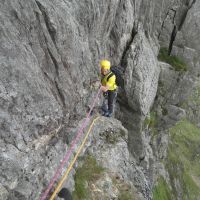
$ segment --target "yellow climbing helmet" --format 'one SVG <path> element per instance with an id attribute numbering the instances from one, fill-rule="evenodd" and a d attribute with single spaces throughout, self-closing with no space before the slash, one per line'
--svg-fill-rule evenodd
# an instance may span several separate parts
<path id="1" fill-rule="evenodd" d="M 101 60 L 100 65 L 102 66 L 100 67 L 106 70 L 109 70 L 111 66 L 111 65 L 110 61 L 106 60 Z"/>

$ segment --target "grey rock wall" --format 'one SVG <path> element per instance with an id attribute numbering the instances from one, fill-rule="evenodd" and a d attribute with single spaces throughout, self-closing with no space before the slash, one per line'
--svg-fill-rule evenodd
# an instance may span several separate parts
<path id="1" fill-rule="evenodd" d="M 46 186 L 63 155 L 74 133 L 72 131 L 83 117 L 96 92 L 91 84 L 98 79 L 99 69 L 99 60 L 103 58 L 109 58 L 114 65 L 120 65 L 124 73 L 125 87 L 119 92 L 118 105 L 116 115 L 122 122 L 129 134 L 128 145 L 129 151 L 135 160 L 133 168 L 140 169 L 139 175 L 132 173 L 133 178 L 138 186 L 143 191 L 149 187 L 147 194 L 151 196 L 153 157 L 153 153 L 149 144 L 149 138 L 143 130 L 143 123 L 146 116 L 153 105 L 157 90 L 160 68 L 157 62 L 157 55 L 159 47 L 158 39 L 164 44 L 170 46 L 173 53 L 184 57 L 191 69 L 189 76 L 184 76 L 180 83 L 192 80 L 191 86 L 197 78 L 192 74 L 199 73 L 199 45 L 197 41 L 199 33 L 199 22 L 198 17 L 199 1 L 175 1 L 155 0 L 151 1 L 127 0 L 123 1 L 117 0 L 85 0 L 81 1 L 59 0 L 1 0 L 0 9 L 0 147 L 1 151 L 0 158 L 0 199 L 37 199 L 42 191 Z M 137 176 L 145 177 L 137 182 Z M 149 177 L 148 184 L 143 187 L 144 183 Z M 168 98 L 166 93 L 163 97 L 164 101 Z"/>

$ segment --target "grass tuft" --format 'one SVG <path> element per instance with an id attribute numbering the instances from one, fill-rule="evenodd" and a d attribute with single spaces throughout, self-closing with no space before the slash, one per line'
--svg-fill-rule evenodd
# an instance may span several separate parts
<path id="1" fill-rule="evenodd" d="M 182 120 L 169 130 L 170 135 L 171 139 L 171 143 L 169 145 L 167 158 L 165 162 L 165 166 L 168 172 L 170 181 L 170 188 L 163 177 L 159 178 L 158 182 L 153 191 L 153 200 L 175 200 L 179 199 L 188 200 L 200 200 L 200 167 L 199 169 L 200 163 L 200 129 L 191 123 L 187 120 Z"/>
<path id="2" fill-rule="evenodd" d="M 153 200 L 171 200 L 173 199 L 171 193 L 171 191 L 168 185 L 164 179 L 163 177 L 160 177 L 156 186 L 154 187 L 153 192 Z"/>
<path id="3" fill-rule="evenodd" d="M 200 163 L 200 129 L 186 120 L 182 120 L 170 129 L 171 143 L 168 150 L 168 155 L 166 163 L 166 167 L 168 171 L 172 188 L 173 194 L 176 198 L 181 195 L 181 199 L 186 199 L 195 200 L 200 199 L 200 184 L 199 186 L 200 178 L 200 167 L 199 169 Z M 177 188 L 177 184 L 180 186 Z"/>
<path id="4" fill-rule="evenodd" d="M 187 71 L 187 67 L 186 63 L 179 58 L 180 57 L 168 55 L 168 49 L 166 48 L 161 48 L 158 56 L 158 60 L 161 61 L 165 62 L 171 65 L 175 70 L 176 71 Z"/>
<path id="5" fill-rule="evenodd" d="M 145 121 L 144 122 L 144 126 L 147 127 L 148 126 L 150 128 L 154 128 L 156 124 L 156 112 L 151 112 L 150 115 L 150 117 L 146 117 Z"/>
<path id="6" fill-rule="evenodd" d="M 129 193 L 131 192 L 124 191 L 122 192 L 121 192 L 118 198 L 120 200 L 134 200 L 135 198 L 134 199 L 133 194 Z"/>
<path id="7" fill-rule="evenodd" d="M 76 170 L 75 179 L 75 190 L 73 193 L 73 198 L 74 200 L 89 199 L 89 195 L 90 193 L 88 188 L 87 187 L 87 183 L 93 181 L 94 181 L 99 178 L 104 170 L 105 169 L 98 165 L 97 164 L 95 158 L 94 158 L 91 156 L 87 156 L 84 161 L 83 165 Z"/>

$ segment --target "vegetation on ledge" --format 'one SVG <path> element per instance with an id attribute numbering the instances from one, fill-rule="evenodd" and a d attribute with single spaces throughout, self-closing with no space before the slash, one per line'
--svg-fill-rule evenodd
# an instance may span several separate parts
<path id="1" fill-rule="evenodd" d="M 163 177 L 160 177 L 158 180 L 158 181 L 156 185 L 153 190 L 153 200 L 172 200 L 171 191 L 168 185 Z"/>
<path id="2" fill-rule="evenodd" d="M 170 129 L 171 143 L 169 147 L 168 153 L 168 157 L 166 163 L 166 168 L 169 174 L 170 180 L 170 184 L 172 188 L 172 193 L 174 197 L 173 199 L 177 199 L 178 195 L 180 199 L 200 200 L 200 167 L 199 169 L 200 163 L 200 129 L 186 120 L 183 120 L 178 123 Z"/>
<path id="3" fill-rule="evenodd" d="M 172 56 L 168 54 L 168 49 L 164 47 L 163 46 L 160 50 L 158 57 L 158 60 L 161 61 L 165 62 L 171 65 L 175 70 L 176 71 L 187 71 L 187 66 L 185 62 L 180 59 L 180 58 L 176 56 Z"/>
<path id="4" fill-rule="evenodd" d="M 106 169 L 98 165 L 95 158 L 91 156 L 88 156 L 84 158 L 84 162 L 81 166 L 77 168 L 75 176 L 75 190 L 73 193 L 73 200 L 84 200 L 103 199 L 108 200 L 112 196 L 108 196 L 114 192 L 116 196 L 117 194 L 117 199 L 120 200 L 138 200 L 140 199 L 137 194 L 135 188 L 134 188 L 128 183 L 127 183 L 116 174 L 110 172 Z M 111 190 L 108 188 L 112 188 Z"/>
<path id="5" fill-rule="evenodd" d="M 182 120 L 169 130 L 171 141 L 168 151 L 168 155 L 166 160 L 164 164 L 169 175 L 169 183 L 167 183 L 163 177 L 159 178 L 155 187 L 153 191 L 153 200 L 175 200 L 179 199 L 188 200 L 200 200 L 200 167 L 199 169 L 200 163 L 200 129 L 191 123 L 187 120 Z"/>
<path id="6" fill-rule="evenodd" d="M 94 181 L 100 177 L 104 170 L 105 169 L 98 165 L 97 164 L 95 158 L 94 158 L 91 156 L 87 156 L 84 161 L 83 165 L 76 170 L 75 179 L 75 190 L 73 193 L 73 198 L 74 200 L 89 199 L 89 195 L 90 193 L 89 188 L 86 187 L 87 183 L 93 181 Z"/>

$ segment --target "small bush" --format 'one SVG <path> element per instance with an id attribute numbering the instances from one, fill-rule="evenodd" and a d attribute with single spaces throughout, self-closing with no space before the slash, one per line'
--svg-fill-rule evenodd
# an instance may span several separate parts
<path id="1" fill-rule="evenodd" d="M 175 71 L 187 71 L 187 67 L 186 63 L 176 56 L 174 56 L 168 55 L 168 49 L 166 48 L 161 48 L 158 56 L 158 60 L 161 61 L 165 62 L 169 64 L 173 67 L 174 67 Z"/>

